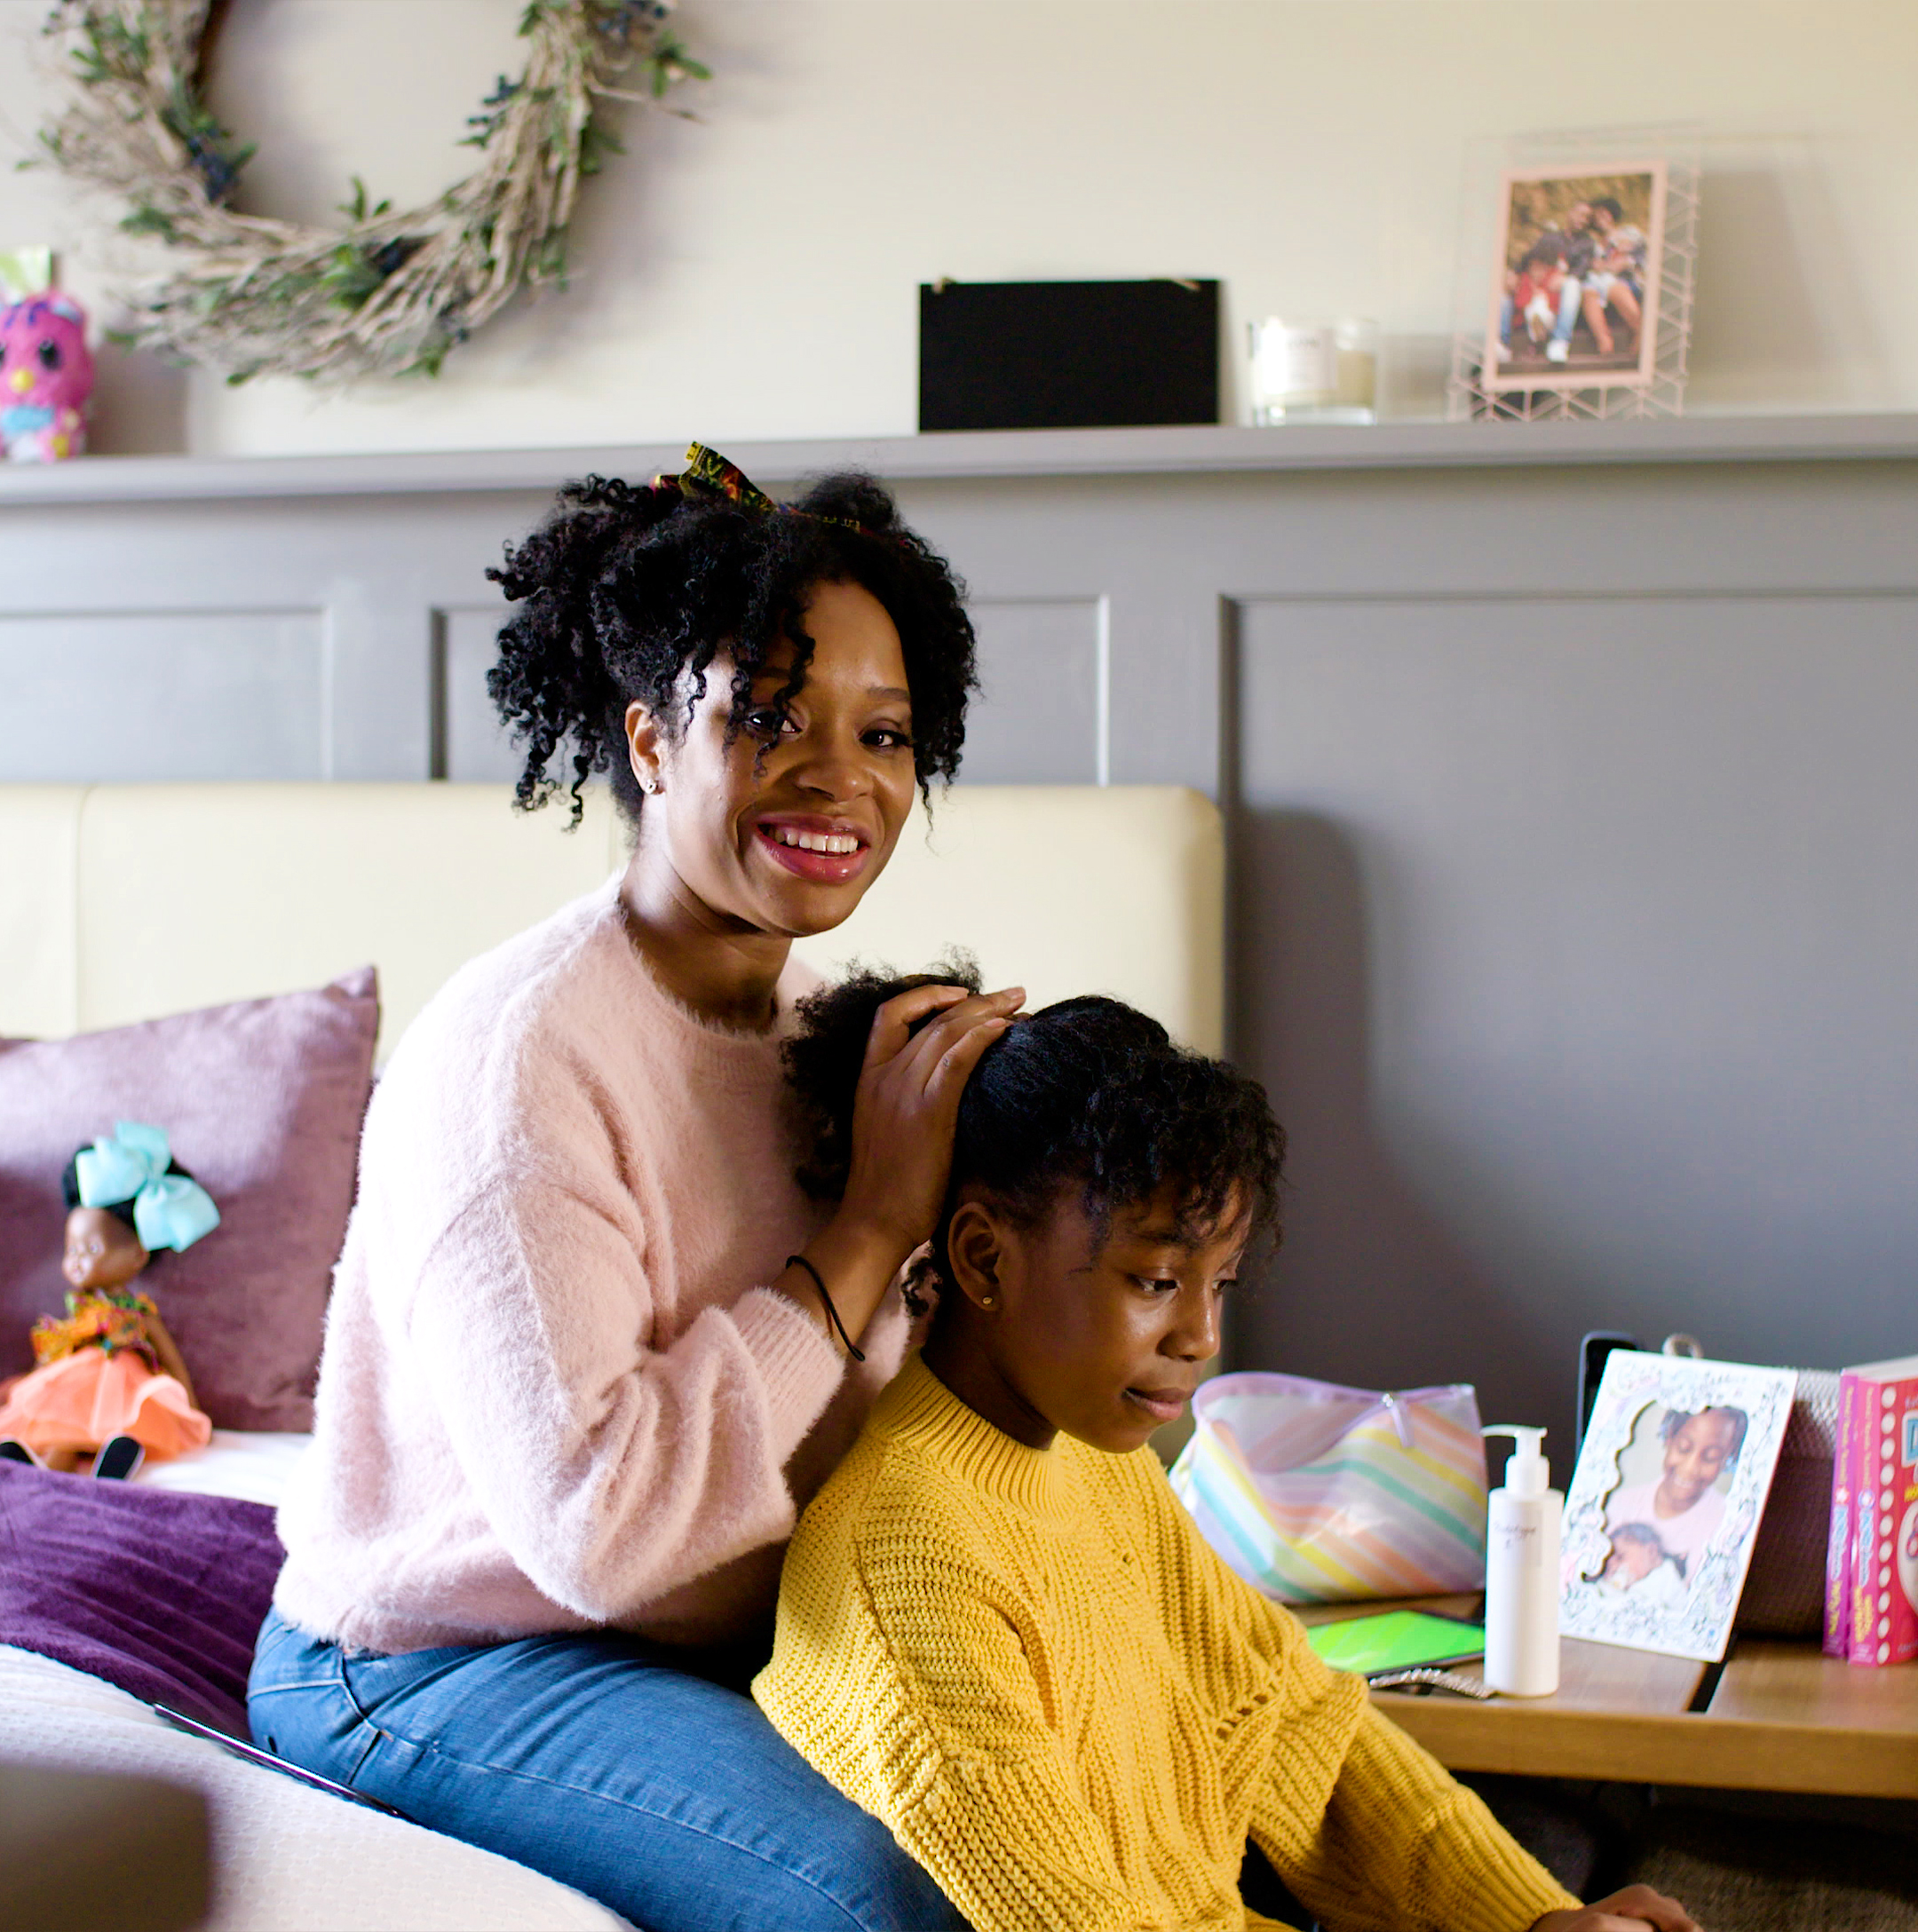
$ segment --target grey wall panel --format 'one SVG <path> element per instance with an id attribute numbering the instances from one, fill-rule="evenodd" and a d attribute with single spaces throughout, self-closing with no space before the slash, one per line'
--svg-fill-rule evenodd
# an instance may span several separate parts
<path id="1" fill-rule="evenodd" d="M 1239 611 L 1238 1036 L 1241 1057 L 1266 1080 L 1293 1139 L 1291 1223 L 1285 1256 L 1240 1328 L 1248 1352 L 1348 1381 L 1478 1377 L 1492 1409 L 1551 1416 L 1565 1453 L 1575 1340 L 1586 1327 L 1692 1331 L 1731 1358 L 1811 1365 L 1909 1348 L 1918 1286 L 1918 598 L 1621 598 L 1250 601 Z"/>
<path id="2" fill-rule="evenodd" d="M 915 484 L 900 490 L 903 512 L 963 569 L 975 607 L 1069 605 L 1101 617 L 1106 645 L 1106 778 L 1112 782 L 1185 782 L 1217 796 L 1218 788 L 1220 586 L 1240 581 L 1226 560 L 1258 555 L 1271 480 L 1220 490 L 1220 479 L 1131 479 L 1082 478 Z M 1042 781 L 1061 775 L 1058 764 L 1040 756 L 1011 771 L 995 753 L 989 762 L 1006 777 Z M 1212 505 L 1238 502 L 1241 519 L 1256 504 L 1247 527 L 1221 534 L 1213 526 Z M 977 756 L 970 730 L 965 773 L 984 779 L 988 758 Z"/>
<path id="3" fill-rule="evenodd" d="M 1594 425 L 1576 440 L 1462 426 L 1455 466 L 977 475 L 938 468 L 939 439 L 909 448 L 900 503 L 972 587 L 987 682 L 964 766 L 968 780 L 1184 781 L 1222 799 L 1232 822 L 1236 1053 L 1272 1082 L 1294 1139 L 1291 1241 L 1237 1319 L 1236 1360 L 1377 1382 L 1470 1374 L 1513 1416 L 1567 1422 L 1574 1333 L 1589 1320 L 1692 1326 L 1729 1354 L 1830 1365 L 1913 1346 L 1901 1310 L 1918 1303 L 1912 1043 L 1914 797 L 1903 747 L 1917 715 L 1918 463 L 1895 459 L 1653 461 L 1585 461 L 1634 425 Z M 482 686 L 500 607 L 482 573 L 550 501 L 516 469 L 474 457 L 481 485 L 403 488 L 408 459 L 365 459 L 353 494 L 270 496 L 244 486 L 272 469 L 183 463 L 168 487 L 226 489 L 206 500 L 9 502 L 0 519 L 0 778 L 511 775 Z M 1503 468 L 1478 451 L 1557 451 Z M 1397 447 L 1354 430 L 1340 448 Z"/>
<path id="4" fill-rule="evenodd" d="M 331 677 L 328 629 L 320 611 L 174 611 L 0 614 L 0 692 L 4 693 L 6 779 L 28 781 L 162 780 L 218 776 L 253 779 L 313 779 L 326 775 Z"/>
<path id="5" fill-rule="evenodd" d="M 1103 775 L 1106 736 L 1105 615 L 1100 599 L 981 599 L 973 603 L 982 689 L 970 716 L 963 777 L 971 781 L 1097 783 Z M 495 661 L 502 605 L 448 608 L 440 613 L 441 717 L 437 734 L 443 767 L 437 774 L 456 780 L 511 780 L 518 776 L 521 760 L 500 723 L 486 688 L 486 675 Z"/>
<path id="6" fill-rule="evenodd" d="M 412 597 L 382 598 L 383 585 L 356 580 L 328 585 L 327 617 L 330 671 L 327 777 L 345 781 L 419 777 L 428 772 L 433 732 L 433 629 L 432 612 Z"/>
<path id="7" fill-rule="evenodd" d="M 511 781 L 518 779 L 524 761 L 501 722 L 486 687 L 486 677 L 496 657 L 498 631 L 507 607 L 496 602 L 485 606 L 448 609 L 440 614 L 440 645 L 444 666 L 438 683 L 443 711 L 440 730 L 443 767 L 434 774 L 456 781 Z"/>
<path id="8" fill-rule="evenodd" d="M 1103 599 L 1007 599 L 979 598 L 971 606 L 977 631 L 980 691 L 969 714 L 963 779 L 976 782 L 1100 783 L 1107 778 L 1106 627 Z"/>
<path id="9" fill-rule="evenodd" d="M 376 498 L 240 499 L 18 508 L 0 518 L 0 612 L 69 620 L 111 613 L 139 636 L 150 613 L 202 613 L 222 637 L 261 611 L 305 613 L 324 642 L 319 697 L 306 710 L 321 734 L 314 750 L 302 739 L 298 775 L 345 779 L 427 779 L 437 724 L 432 710 L 434 609 L 486 602 L 485 566 L 498 558 L 502 539 L 531 527 L 543 504 L 537 494 L 407 498 L 398 506 Z M 258 735 L 244 677 L 237 692 L 218 661 L 188 659 L 190 700 L 202 736 L 183 738 L 170 761 L 152 775 L 182 777 L 266 776 L 247 748 Z M 144 702 L 143 666 L 153 654 L 136 646 L 124 661 L 101 661 L 102 689 L 115 701 Z M 91 762 L 81 740 L 61 776 L 90 780 L 117 776 L 114 763 Z M 0 781 L 40 775 L 22 748 L 0 744 Z M 269 645 L 258 671 L 270 682 L 279 673 Z M 0 693 L 11 718 L 19 708 L 10 694 Z"/>

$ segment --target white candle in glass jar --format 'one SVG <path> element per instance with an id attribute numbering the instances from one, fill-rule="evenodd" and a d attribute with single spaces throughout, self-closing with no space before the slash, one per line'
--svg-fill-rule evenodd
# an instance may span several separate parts
<path id="1" fill-rule="evenodd" d="M 1375 421 L 1377 325 L 1367 321 L 1316 321 L 1272 317 L 1249 325 L 1254 421 L 1262 424 L 1301 421 L 1365 423 Z"/>

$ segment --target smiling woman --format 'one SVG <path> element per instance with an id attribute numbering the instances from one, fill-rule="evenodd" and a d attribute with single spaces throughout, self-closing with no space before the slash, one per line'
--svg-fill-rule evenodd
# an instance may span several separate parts
<path id="1" fill-rule="evenodd" d="M 973 641 L 955 579 L 868 478 L 830 479 L 790 511 L 770 503 L 721 459 L 695 447 L 687 473 L 638 488 L 595 479 L 574 487 L 495 575 L 520 608 L 504 628 L 490 690 L 527 748 L 519 804 L 543 804 L 568 745 L 573 792 L 604 773 L 635 827 L 630 862 L 607 886 L 462 970 L 408 1029 L 368 1112 L 357 1202 L 336 1282 L 316 1410 L 316 1446 L 280 1520 L 289 1555 L 253 1673 L 249 1714 L 263 1745 L 431 1825 L 567 1881 L 653 1932 L 724 1927 L 937 1928 L 959 1922 L 925 1873 L 781 1739 L 740 1688 L 765 1655 L 784 1541 L 903 1357 L 908 1318 L 892 1282 L 939 1212 L 960 1090 L 1023 996 L 923 984 L 880 1008 L 864 1049 L 838 1197 L 815 1205 L 794 1178 L 805 1152 L 782 1081 L 780 1049 L 810 978 L 788 959 L 792 939 L 837 926 L 882 873 L 915 792 L 958 765 Z"/>
<path id="2" fill-rule="evenodd" d="M 915 783 L 912 701 L 899 631 L 882 604 L 860 584 L 832 581 L 814 585 L 793 621 L 812 647 L 803 688 L 788 697 L 798 647 L 783 638 L 747 685 L 744 720 L 736 726 L 718 693 L 698 694 L 687 672 L 662 710 L 634 699 L 623 717 L 629 761 L 649 806 L 640 816 L 630 895 L 637 933 L 664 981 L 688 1003 L 742 1024 L 764 1024 L 769 1014 L 734 1007 L 732 986 L 713 982 L 746 957 L 735 947 L 716 956 L 705 942 L 714 914 L 734 928 L 790 940 L 839 925 L 889 859 L 909 811 Z M 693 914 L 679 888 L 693 886 L 700 911 Z"/>

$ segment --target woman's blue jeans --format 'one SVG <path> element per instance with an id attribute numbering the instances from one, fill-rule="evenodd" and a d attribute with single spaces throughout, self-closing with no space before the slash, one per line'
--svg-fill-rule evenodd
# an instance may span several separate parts
<path id="1" fill-rule="evenodd" d="M 381 1656 L 318 1641 L 270 1612 L 262 1631 L 250 1683 L 249 1716 L 260 1747 L 391 1805 L 417 1823 L 519 1861 L 596 1898 L 646 1932 L 964 1932 L 964 1921 L 884 1825 L 843 1796 L 781 1738 L 749 1698 L 690 1671 L 682 1654 L 615 1635 L 560 1635 Z"/>

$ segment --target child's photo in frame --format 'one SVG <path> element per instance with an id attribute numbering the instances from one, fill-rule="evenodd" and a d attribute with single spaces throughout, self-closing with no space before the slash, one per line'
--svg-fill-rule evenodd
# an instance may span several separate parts
<path id="1" fill-rule="evenodd" d="M 1655 162 L 1505 173 L 1501 178 L 1500 232 L 1482 380 L 1487 389 L 1574 389 L 1649 382 L 1652 375 L 1667 187 L 1665 163 Z"/>
<path id="2" fill-rule="evenodd" d="M 1567 1497 L 1560 1622 L 1563 1634 L 1713 1661 L 1724 1654 L 1791 1405 L 1795 1372 L 1617 1350 L 1609 1358 Z"/>

